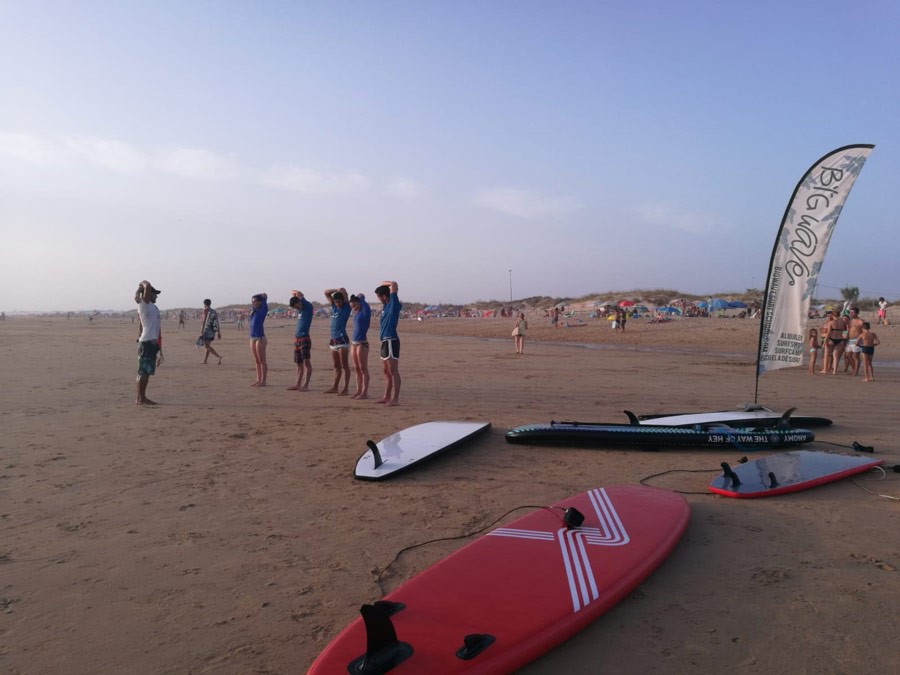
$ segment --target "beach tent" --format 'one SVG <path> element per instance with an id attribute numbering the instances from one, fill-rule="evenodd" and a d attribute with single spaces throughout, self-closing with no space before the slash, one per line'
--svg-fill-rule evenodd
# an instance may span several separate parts
<path id="1" fill-rule="evenodd" d="M 700 300 L 702 301 L 694 301 L 693 303 L 696 307 L 704 309 L 708 308 L 707 307 L 707 303 L 708 302 Z"/>
<path id="2" fill-rule="evenodd" d="M 721 310 L 729 308 L 729 302 L 720 298 L 716 298 L 711 301 L 710 309 L 715 310 Z"/>
<path id="3" fill-rule="evenodd" d="M 659 307 L 656 311 L 658 312 L 677 315 L 681 315 L 681 310 L 675 307 L 671 306 L 665 306 L 663 307 Z"/>
<path id="4" fill-rule="evenodd" d="M 643 305 L 635 305 L 634 307 L 633 305 L 633 310 L 637 312 L 648 312 L 649 310 L 647 306 Z"/>
<path id="5" fill-rule="evenodd" d="M 741 301 L 737 300 L 736 301 L 732 301 L 728 303 L 729 308 L 747 308 L 748 306 L 747 304 Z"/>

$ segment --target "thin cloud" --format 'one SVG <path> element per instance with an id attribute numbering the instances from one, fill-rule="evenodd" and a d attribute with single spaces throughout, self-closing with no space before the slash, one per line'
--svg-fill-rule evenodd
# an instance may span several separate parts
<path id="1" fill-rule="evenodd" d="M 26 134 L 6 133 L 0 133 L 0 154 L 38 166 L 51 166 L 66 163 L 65 151 L 59 144 L 34 136 Z"/>
<path id="2" fill-rule="evenodd" d="M 206 150 L 193 148 L 174 148 L 159 153 L 156 159 L 156 166 L 161 170 L 186 178 L 205 180 L 225 180 L 233 178 L 239 174 L 239 168 L 233 160 L 215 154 Z"/>
<path id="3" fill-rule="evenodd" d="M 695 234 L 706 234 L 720 227 L 721 223 L 713 215 L 685 210 L 675 205 L 666 203 L 641 205 L 636 209 L 638 217 L 647 224 L 678 229 Z"/>
<path id="4" fill-rule="evenodd" d="M 126 143 L 120 141 L 83 137 L 69 140 L 65 142 L 66 147 L 75 155 L 91 162 L 120 173 L 135 173 L 144 169 L 147 165 L 148 161 L 144 152 Z"/>
<path id="5" fill-rule="evenodd" d="M 308 168 L 296 166 L 286 166 L 272 169 L 262 174 L 259 178 L 259 182 L 270 187 L 303 193 L 309 195 L 326 195 L 362 192 L 369 189 L 371 182 L 367 176 L 355 170 L 337 173 L 322 173 Z"/>
<path id="6" fill-rule="evenodd" d="M 581 207 L 581 202 L 569 197 L 557 197 L 545 195 L 532 191 L 510 188 L 499 188 L 485 191 L 476 196 L 473 201 L 476 205 L 503 213 L 530 220 L 535 220 L 560 217 L 567 215 Z"/>
<path id="7" fill-rule="evenodd" d="M 422 195 L 422 189 L 414 180 L 406 178 L 396 178 L 388 181 L 386 187 L 386 193 L 392 197 L 404 201 L 412 201 L 418 198 Z"/>

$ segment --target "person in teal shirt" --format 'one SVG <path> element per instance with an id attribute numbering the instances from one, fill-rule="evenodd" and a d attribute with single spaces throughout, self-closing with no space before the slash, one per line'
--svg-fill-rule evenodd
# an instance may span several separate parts
<path id="1" fill-rule="evenodd" d="M 349 358 L 350 341 L 346 331 L 346 327 L 351 311 L 348 300 L 346 289 L 342 288 L 324 290 L 326 297 L 330 303 L 332 308 L 329 346 L 332 352 L 334 367 L 334 382 L 332 387 L 324 393 L 335 393 L 342 396 L 348 395 L 350 373 Z M 343 388 L 339 387 L 343 376 Z"/>
<path id="2" fill-rule="evenodd" d="M 384 281 L 375 289 L 375 293 L 384 306 L 380 320 L 381 356 L 385 378 L 385 389 L 383 397 L 376 402 L 394 407 L 399 404 L 399 398 L 401 383 L 399 369 L 400 341 L 397 330 L 402 305 L 398 298 L 398 285 L 396 281 Z"/>

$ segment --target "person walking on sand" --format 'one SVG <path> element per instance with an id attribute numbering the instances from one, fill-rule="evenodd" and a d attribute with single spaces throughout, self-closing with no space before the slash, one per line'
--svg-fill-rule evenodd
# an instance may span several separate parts
<path id="1" fill-rule="evenodd" d="M 376 295 L 383 305 L 382 314 L 380 318 L 380 351 L 385 379 L 385 386 L 384 395 L 375 402 L 389 406 L 399 405 L 399 397 L 401 385 L 401 379 L 399 371 L 400 341 L 397 331 L 397 327 L 402 307 L 398 297 L 398 285 L 396 281 L 383 281 L 375 290 Z"/>
<path id="2" fill-rule="evenodd" d="M 864 381 L 875 381 L 873 363 L 875 347 L 880 344 L 880 340 L 876 334 L 870 330 L 870 323 L 865 321 L 862 325 L 862 332 L 860 335 L 858 343 L 860 347 L 860 355 L 863 361 L 864 373 Z"/>
<path id="3" fill-rule="evenodd" d="M 259 387 L 266 386 L 267 375 L 268 369 L 266 355 L 267 339 L 264 332 L 264 323 L 268 312 L 267 293 L 260 293 L 251 297 L 251 308 L 249 318 L 249 330 L 251 345 L 251 351 L 254 358 L 256 369 L 256 381 L 250 386 Z"/>
<path id="4" fill-rule="evenodd" d="M 302 292 L 294 290 L 288 306 L 299 311 L 294 336 L 294 361 L 297 367 L 297 384 L 287 389 L 297 391 L 308 391 L 311 372 L 311 339 L 309 333 L 314 310 L 312 304 L 306 300 Z"/>
<path id="5" fill-rule="evenodd" d="M 138 308 L 141 330 L 138 340 L 138 365 L 135 404 L 140 405 L 156 405 L 156 402 L 147 398 L 146 391 L 150 376 L 154 375 L 157 364 L 157 356 L 160 350 L 159 344 L 161 320 L 159 310 L 155 303 L 160 291 L 154 288 L 149 281 L 143 280 L 136 291 L 135 299 L 138 304 Z"/>
<path id="6" fill-rule="evenodd" d="M 363 293 L 350 296 L 349 302 L 352 309 L 353 324 L 351 336 L 350 356 L 354 367 L 356 380 L 356 392 L 349 398 L 362 399 L 368 398 L 368 389 L 370 378 L 368 367 L 369 345 L 367 338 L 367 333 L 370 326 L 371 310 Z"/>
<path id="7" fill-rule="evenodd" d="M 813 328 L 809 331 L 808 341 L 809 357 L 809 374 L 814 375 L 820 345 L 818 333 L 817 329 Z"/>
<path id="8" fill-rule="evenodd" d="M 351 312 L 346 291 L 344 288 L 325 289 L 324 293 L 332 308 L 329 344 L 332 354 L 334 369 L 334 385 L 323 393 L 333 393 L 343 396 L 348 395 L 350 373 L 349 360 L 349 353 L 350 341 L 346 331 L 346 326 Z M 343 375 L 343 388 L 339 387 Z"/>
<path id="9" fill-rule="evenodd" d="M 217 338 L 221 340 L 221 336 L 220 325 L 217 311 L 211 307 L 211 299 L 204 299 L 203 303 L 204 307 L 202 319 L 202 338 L 205 349 L 205 354 L 201 364 L 207 364 L 208 358 L 210 354 L 214 355 L 218 360 L 218 365 L 222 364 L 222 358 L 212 346 L 213 340 Z"/>
<path id="10" fill-rule="evenodd" d="M 524 348 L 525 336 L 527 329 L 527 323 L 524 312 L 520 312 L 517 317 L 511 335 L 513 336 L 515 349 L 517 354 L 524 354 Z"/>
<path id="11" fill-rule="evenodd" d="M 185 328 L 185 313 L 183 309 L 179 311 L 179 329 L 184 328 Z"/>

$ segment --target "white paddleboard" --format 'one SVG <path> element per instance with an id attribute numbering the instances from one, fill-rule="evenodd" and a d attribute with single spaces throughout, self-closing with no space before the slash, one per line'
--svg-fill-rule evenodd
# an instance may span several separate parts
<path id="1" fill-rule="evenodd" d="M 639 416 L 639 424 L 646 426 L 690 426 L 699 425 L 722 424 L 738 427 L 760 427 L 777 426 L 784 414 L 761 407 L 738 409 L 731 411 L 721 411 L 653 416 Z M 820 417 L 798 416 L 791 415 L 786 421 L 790 426 L 798 428 L 806 428 L 816 426 L 826 426 L 832 423 L 830 419 Z"/>
<path id="2" fill-rule="evenodd" d="M 401 471 L 405 470 L 422 461 L 459 444 L 488 430 L 492 424 L 486 422 L 435 421 L 417 425 L 392 434 L 376 444 L 372 441 L 367 441 L 368 450 L 357 460 L 354 477 L 363 480 L 382 480 Z"/>

